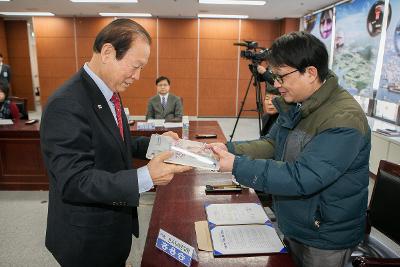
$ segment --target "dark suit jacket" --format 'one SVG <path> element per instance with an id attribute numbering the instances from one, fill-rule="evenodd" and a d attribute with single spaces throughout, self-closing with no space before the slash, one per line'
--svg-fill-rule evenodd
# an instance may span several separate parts
<path id="1" fill-rule="evenodd" d="M 1 68 L 0 71 L 0 80 L 1 80 L 7 83 L 7 85 L 10 81 L 11 77 L 11 73 L 10 66 L 3 63 Z"/>
<path id="2" fill-rule="evenodd" d="M 137 207 L 139 202 L 137 171 L 132 168 L 132 155 L 144 158 L 149 142 L 148 138 L 131 139 L 130 133 L 125 114 L 122 114 L 125 142 L 121 137 L 117 125 L 104 96 L 89 75 L 82 69 L 50 97 L 42 116 L 40 134 L 42 151 L 49 178 L 49 201 L 46 240 L 46 246 L 62 266 L 123 266 L 130 252 L 132 233 L 138 235 Z"/>
<path id="3" fill-rule="evenodd" d="M 164 119 L 168 121 L 181 120 L 182 118 L 183 112 L 182 103 L 180 98 L 170 93 L 169 93 L 167 101 L 167 106 L 165 110 L 163 108 L 161 104 L 161 100 L 159 95 L 157 95 L 153 97 L 149 100 L 146 119 Z"/>

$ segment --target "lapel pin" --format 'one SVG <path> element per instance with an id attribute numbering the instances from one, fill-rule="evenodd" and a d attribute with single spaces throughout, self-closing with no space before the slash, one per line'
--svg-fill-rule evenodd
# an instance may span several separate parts
<path id="1" fill-rule="evenodd" d="M 102 105 L 97 105 L 98 109 L 102 109 Z"/>

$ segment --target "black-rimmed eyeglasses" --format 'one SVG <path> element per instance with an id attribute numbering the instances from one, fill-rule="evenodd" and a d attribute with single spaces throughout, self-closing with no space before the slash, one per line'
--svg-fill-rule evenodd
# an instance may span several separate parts
<path id="1" fill-rule="evenodd" d="M 283 84 L 284 81 L 283 80 L 284 77 L 296 72 L 300 70 L 296 69 L 295 70 L 288 73 L 281 75 L 273 73 L 270 69 L 269 71 L 273 80 L 278 82 L 279 84 Z"/>

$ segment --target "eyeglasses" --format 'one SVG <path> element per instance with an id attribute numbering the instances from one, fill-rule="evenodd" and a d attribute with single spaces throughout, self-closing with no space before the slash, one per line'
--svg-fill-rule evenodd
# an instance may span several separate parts
<path id="1" fill-rule="evenodd" d="M 284 77 L 296 72 L 300 70 L 297 69 L 293 71 L 282 75 L 277 74 L 273 73 L 270 69 L 269 71 L 273 80 L 278 82 L 279 84 L 283 84 L 284 81 L 283 80 Z"/>
<path id="2" fill-rule="evenodd" d="M 167 84 L 157 84 L 158 87 L 166 87 L 170 85 L 166 83 Z"/>

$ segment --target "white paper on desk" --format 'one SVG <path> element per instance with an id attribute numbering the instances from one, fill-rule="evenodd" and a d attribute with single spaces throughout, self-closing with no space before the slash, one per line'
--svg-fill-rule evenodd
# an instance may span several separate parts
<path id="1" fill-rule="evenodd" d="M 205 207 L 207 215 L 207 219 L 209 223 L 216 225 L 227 225 L 250 224 L 260 224 L 271 223 L 263 208 L 260 204 L 254 203 L 230 203 L 228 204 L 210 204 Z"/>
<path id="2" fill-rule="evenodd" d="M 220 255 L 249 254 L 276 253 L 282 253 L 286 252 L 286 249 L 279 238 L 274 228 L 268 225 L 240 225 L 218 226 L 210 229 L 212 242 L 213 242 L 213 254 L 217 256 Z"/>
<path id="3" fill-rule="evenodd" d="M 183 123 L 181 122 L 165 122 L 164 124 L 164 128 L 181 128 L 183 125 Z"/>
<path id="4" fill-rule="evenodd" d="M 163 119 L 148 119 L 147 122 L 150 123 L 154 123 L 155 127 L 164 127 L 164 124 L 165 120 Z"/>
<path id="5" fill-rule="evenodd" d="M 0 119 L 0 125 L 13 125 L 14 124 L 12 120 L 10 119 Z"/>

